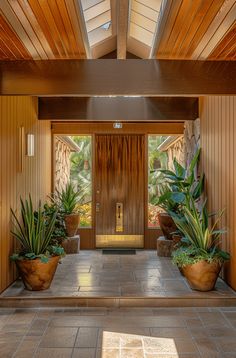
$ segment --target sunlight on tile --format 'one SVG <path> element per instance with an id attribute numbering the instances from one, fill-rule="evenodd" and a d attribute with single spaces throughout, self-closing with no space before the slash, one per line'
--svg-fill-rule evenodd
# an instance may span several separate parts
<path id="1" fill-rule="evenodd" d="M 175 342 L 174 338 L 156 337 L 152 337 L 148 336 L 131 334 L 116 332 L 107 331 L 103 331 L 102 340 L 102 358 L 117 357 L 137 357 L 135 358 L 147 357 L 147 355 L 153 356 L 157 354 L 170 354 L 175 357 L 179 357 L 177 348 Z"/>

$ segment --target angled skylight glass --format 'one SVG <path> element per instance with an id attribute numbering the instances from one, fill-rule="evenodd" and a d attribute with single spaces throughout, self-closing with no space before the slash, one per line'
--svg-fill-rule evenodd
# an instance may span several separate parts
<path id="1" fill-rule="evenodd" d="M 162 0 L 131 0 L 130 20 L 129 31 L 129 36 L 134 38 L 150 47 L 152 46 L 154 40 L 154 36 L 158 22 L 159 13 L 161 5 Z"/>
<path id="2" fill-rule="evenodd" d="M 90 46 L 93 46 L 111 36 L 112 36 L 111 15 L 111 4 L 110 0 L 81 0 L 87 32 Z"/>

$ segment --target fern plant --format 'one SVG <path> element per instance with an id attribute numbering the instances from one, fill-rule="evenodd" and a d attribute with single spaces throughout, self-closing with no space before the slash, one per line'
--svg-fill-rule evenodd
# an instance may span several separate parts
<path id="1" fill-rule="evenodd" d="M 47 262 L 50 255 L 60 256 L 64 254 L 63 248 L 51 245 L 52 233 L 53 233 L 56 217 L 56 213 L 54 213 L 46 224 L 46 222 L 48 219 L 43 211 L 43 207 L 40 202 L 39 202 L 37 211 L 34 211 L 31 196 L 29 198 L 24 201 L 20 198 L 21 208 L 21 219 L 19 220 L 14 211 L 11 209 L 12 216 L 13 218 L 14 230 L 11 231 L 12 235 L 19 241 L 20 245 L 20 253 L 14 254 L 10 258 L 14 260 L 19 259 L 30 259 L 41 258 L 42 262 Z"/>

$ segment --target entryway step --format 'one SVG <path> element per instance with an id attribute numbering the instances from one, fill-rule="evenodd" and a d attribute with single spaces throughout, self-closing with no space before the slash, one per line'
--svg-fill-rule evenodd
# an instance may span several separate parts
<path id="1" fill-rule="evenodd" d="M 39 298 L 31 297 L 0 297 L 0 307 L 17 308 L 21 308 L 62 307 L 115 307 L 113 308 L 129 307 L 133 308 L 138 307 L 146 308 L 159 307 L 228 307 L 236 306 L 236 297 L 211 297 L 202 295 L 201 297 L 37 297 Z"/>

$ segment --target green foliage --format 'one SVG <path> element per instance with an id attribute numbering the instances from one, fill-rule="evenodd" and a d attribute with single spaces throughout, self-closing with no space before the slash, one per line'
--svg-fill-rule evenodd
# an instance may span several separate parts
<path id="1" fill-rule="evenodd" d="M 221 211 L 217 216 L 217 218 L 211 228 L 209 228 L 209 215 L 206 206 L 206 200 L 200 209 L 196 208 L 196 204 L 192 198 L 191 210 L 187 207 L 183 207 L 181 215 L 173 214 L 172 216 L 178 228 L 184 237 L 181 242 L 185 243 L 173 253 L 173 262 L 179 266 L 188 265 L 186 264 L 197 262 L 203 259 L 208 261 L 215 260 L 219 260 L 223 261 L 229 259 L 229 254 L 226 252 L 219 249 L 218 246 L 220 242 L 221 235 L 226 231 L 217 229 L 216 228 L 220 221 L 224 211 Z"/>
<path id="2" fill-rule="evenodd" d="M 180 213 L 185 205 L 191 210 L 192 200 L 195 201 L 199 200 L 203 192 L 204 186 L 204 174 L 198 180 L 195 176 L 196 167 L 198 163 L 200 155 L 200 149 L 198 149 L 195 154 L 192 160 L 187 171 L 174 157 L 173 166 L 174 164 L 174 171 L 163 169 L 158 170 L 163 174 L 163 179 L 159 186 L 160 191 L 161 195 L 157 198 L 156 205 L 161 207 L 167 212 L 172 215 L 172 213 Z"/>
<path id="3" fill-rule="evenodd" d="M 72 138 L 75 143 L 80 147 L 80 151 L 71 153 L 70 158 L 71 169 L 70 170 L 70 179 L 74 186 L 80 194 L 78 200 L 78 204 L 77 208 L 80 213 L 80 227 L 91 227 L 92 218 L 92 180 L 92 149 L 91 136 L 73 136 Z"/>
<path id="4" fill-rule="evenodd" d="M 18 219 L 14 211 L 11 209 L 14 225 L 14 230 L 11 232 L 21 245 L 21 252 L 18 254 L 13 254 L 11 258 L 13 260 L 21 258 L 32 260 L 39 257 L 42 261 L 46 260 L 43 258 L 51 255 L 56 255 L 56 251 L 50 247 L 53 232 L 56 218 L 56 212 L 48 219 L 45 214 L 40 201 L 39 203 L 37 211 L 34 211 L 31 198 L 29 195 L 29 200 L 20 200 L 21 204 L 21 220 Z"/>
<path id="5" fill-rule="evenodd" d="M 183 207 L 182 211 L 182 215 L 172 215 L 173 218 L 179 230 L 183 233 L 185 240 L 191 245 L 203 251 L 207 251 L 214 247 L 216 243 L 219 243 L 220 238 L 223 233 L 225 233 L 225 230 L 216 230 L 216 226 L 217 226 L 222 216 L 224 211 L 220 212 L 214 224 L 211 229 L 209 229 L 208 216 L 206 205 L 206 201 L 200 209 L 197 209 L 194 201 L 192 201 L 191 212 L 187 207 Z"/>
<path id="6" fill-rule="evenodd" d="M 172 262 L 178 266 L 180 268 L 185 266 L 194 264 L 200 261 L 204 260 L 210 263 L 214 261 L 219 261 L 217 262 L 222 263 L 225 261 L 229 260 L 229 254 L 219 249 L 211 250 L 208 252 L 203 252 L 200 250 L 192 246 L 182 246 L 175 250 L 172 254 Z"/>
<path id="7" fill-rule="evenodd" d="M 76 206 L 77 206 L 80 194 L 79 192 L 74 189 L 74 187 L 70 181 L 66 186 L 66 188 L 61 191 L 56 193 L 57 198 L 57 202 L 60 208 L 61 208 L 61 212 L 65 214 L 71 214 L 75 212 L 76 212 Z"/>
<path id="8" fill-rule="evenodd" d="M 158 135 L 149 135 L 148 138 L 148 186 L 149 200 L 149 204 L 154 205 L 156 204 L 157 197 L 159 196 L 159 189 L 157 183 L 161 181 L 162 179 L 162 173 L 158 172 L 160 168 L 166 168 L 167 166 L 167 159 L 168 157 L 166 152 L 161 152 L 163 151 L 158 150 L 158 146 L 166 139 L 166 137 Z"/>
<path id="9" fill-rule="evenodd" d="M 50 202 L 44 204 L 44 213 L 46 217 L 46 225 L 48 225 L 50 221 L 50 218 L 54 216 L 55 214 L 55 222 L 54 229 L 52 233 L 52 240 L 56 240 L 54 241 L 57 242 L 57 239 L 62 239 L 66 238 L 66 232 L 64 222 L 64 215 L 60 210 L 60 208 L 57 203 L 51 195 L 50 200 Z"/>

